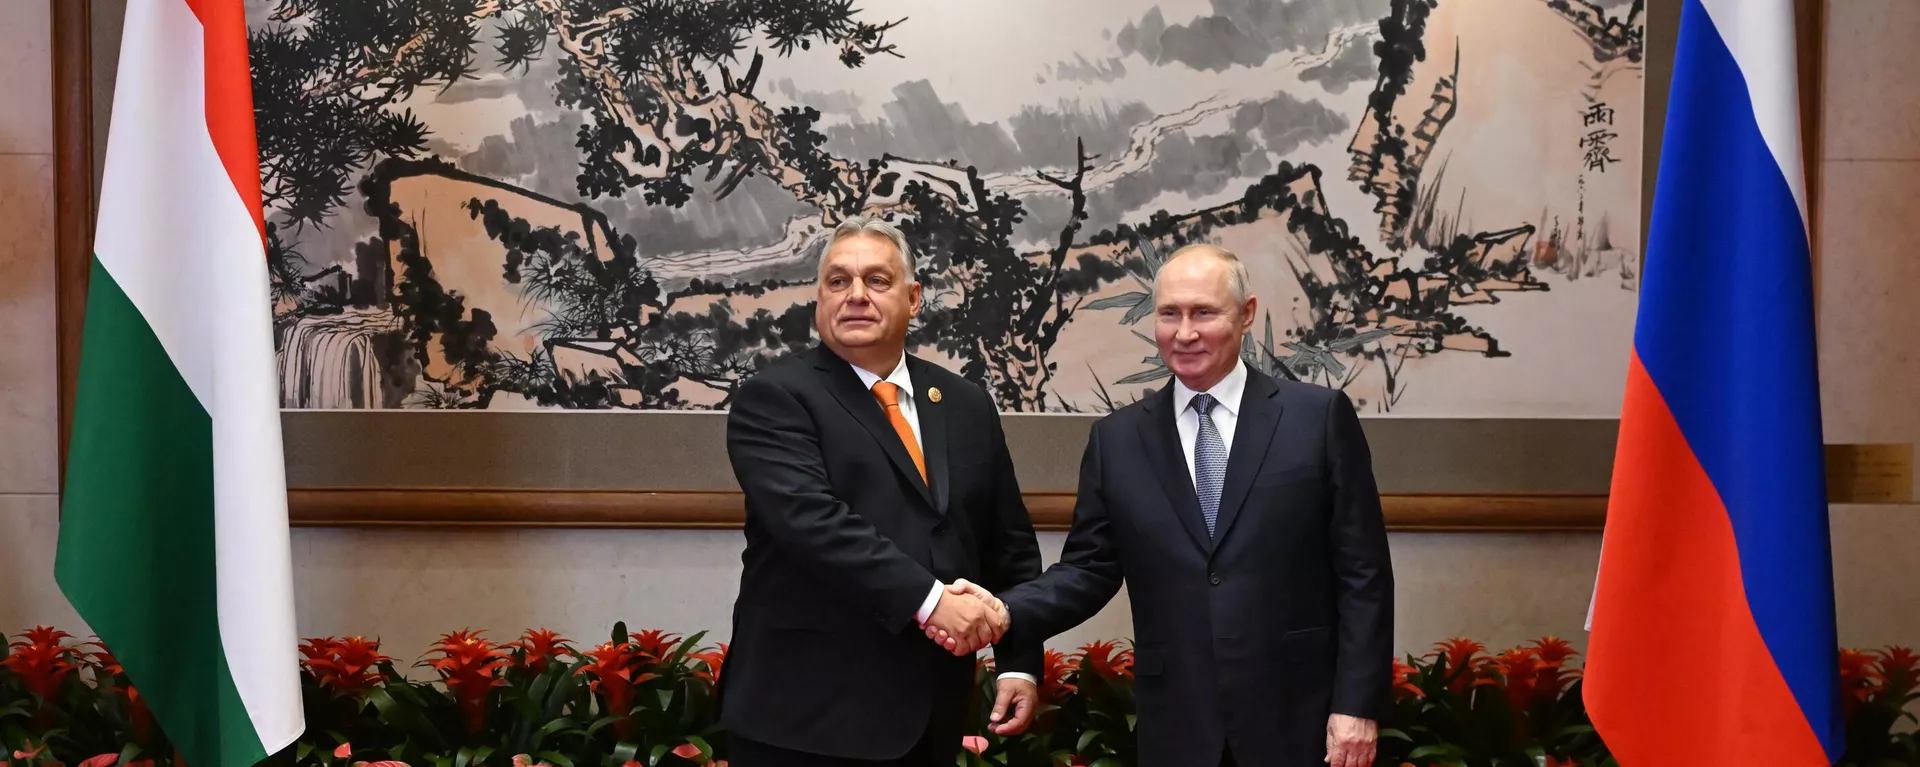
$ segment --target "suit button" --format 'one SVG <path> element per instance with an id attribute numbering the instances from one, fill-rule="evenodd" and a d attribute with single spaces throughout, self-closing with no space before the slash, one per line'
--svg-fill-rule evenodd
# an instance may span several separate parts
<path id="1" fill-rule="evenodd" d="M 1221 584 L 1223 579 L 1219 574 L 1209 574 L 1209 580 L 1210 584 L 1217 586 Z"/>

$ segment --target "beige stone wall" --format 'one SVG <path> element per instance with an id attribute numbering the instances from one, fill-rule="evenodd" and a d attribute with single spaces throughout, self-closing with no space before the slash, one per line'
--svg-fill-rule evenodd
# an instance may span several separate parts
<path id="1" fill-rule="evenodd" d="M 711 628 L 723 640 L 739 567 L 738 533 L 543 530 L 458 532 L 303 529 L 293 535 L 301 634 L 378 634 L 402 657 L 422 650 L 438 632 L 465 627 L 491 627 L 497 636 L 540 624 L 588 641 L 602 637 L 614 620 L 684 631 Z M 1920 319 L 1912 293 L 1920 283 L 1920 91 L 1911 83 L 1910 40 L 1920 28 L 1920 4 L 1907 0 L 1834 0 L 1829 7 L 1820 219 L 1822 373 L 1829 442 L 1920 442 Z M 44 0 L 0 1 L 0 185 L 0 631 L 44 622 L 84 630 L 50 578 L 57 525 L 51 85 L 48 5 Z M 1403 650 L 1418 650 L 1446 636 L 1465 634 L 1499 645 L 1550 633 L 1579 640 L 1600 539 L 1589 534 L 1394 534 L 1392 542 L 1399 582 L 1398 634 Z M 1833 521 L 1842 640 L 1849 645 L 1920 644 L 1920 580 L 1912 568 L 1920 538 L 1920 506 L 1835 508 Z M 1117 603 L 1086 626 L 1056 641 L 1063 645 L 1129 633 L 1125 603 Z M 1062 536 L 1046 534 L 1042 546 L 1056 557 Z"/>
<path id="2" fill-rule="evenodd" d="M 17 631 L 29 621 L 75 624 L 75 615 L 52 586 L 51 555 L 57 516 L 57 386 L 54 326 L 54 145 L 52 124 L 50 6 L 45 0 L 10 0 L 0 3 L 0 97 L 0 631 Z"/>
<path id="3" fill-rule="evenodd" d="M 1920 32 L 1920 4 L 1907 0 L 1828 0 L 1826 18 L 1818 201 L 1819 331 L 1824 428 L 1827 443 L 1920 442 L 1920 306 L 1914 289 L 1920 285 L 1920 88 L 1913 83 L 1912 35 Z M 1920 506 L 1838 507 L 1834 514 L 1837 596 L 1843 642 L 1859 645 L 1920 641 Z"/>

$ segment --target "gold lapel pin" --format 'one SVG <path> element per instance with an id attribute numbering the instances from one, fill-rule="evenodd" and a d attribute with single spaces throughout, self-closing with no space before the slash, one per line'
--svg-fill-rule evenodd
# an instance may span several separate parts
<path id="1" fill-rule="evenodd" d="M 941 401 L 942 397 L 941 391 L 936 387 L 930 387 L 927 394 L 930 402 L 937 403 Z"/>

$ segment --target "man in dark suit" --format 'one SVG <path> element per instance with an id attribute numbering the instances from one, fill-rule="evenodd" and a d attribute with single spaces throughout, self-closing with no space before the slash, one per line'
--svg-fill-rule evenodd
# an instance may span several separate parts
<path id="1" fill-rule="evenodd" d="M 746 503 L 746 545 L 730 655 L 721 682 L 721 722 L 731 735 L 734 767 L 805 767 L 813 765 L 953 765 L 974 691 L 974 650 L 1001 638 L 1006 616 L 971 595 L 949 593 L 945 586 L 962 579 L 1007 589 L 1040 573 L 1040 556 L 993 402 L 980 388 L 937 365 L 904 354 L 905 337 L 922 295 L 901 231 L 878 219 L 857 216 L 837 226 L 822 259 L 815 320 L 822 346 L 761 370 L 738 390 L 728 420 L 728 452 Z M 1038 700 L 1035 679 L 1042 667 L 1041 639 L 997 645 L 999 710 L 1012 712 L 997 728 L 1007 735 L 1024 729 Z M 928 627 L 952 637 L 959 657 L 921 635 Z"/>
<path id="2" fill-rule="evenodd" d="M 1177 250 L 1155 279 L 1156 343 L 1175 380 L 1164 389 L 1097 422 L 1083 458 L 1074 522 L 1060 562 L 1037 579 L 998 595 L 1013 618 L 1007 640 L 1051 636 L 1089 619 L 1127 584 L 1134 618 L 1138 748 L 1142 767 L 1236 764 L 1246 767 L 1365 767 L 1373 763 L 1378 722 L 1391 708 L 1393 586 L 1386 534 L 1366 442 L 1354 409 L 1342 392 L 1270 377 L 1247 367 L 1240 357 L 1243 336 L 1256 318 L 1244 265 L 1221 248 L 1202 245 Z M 988 597 L 980 587 L 957 584 L 954 590 Z"/>

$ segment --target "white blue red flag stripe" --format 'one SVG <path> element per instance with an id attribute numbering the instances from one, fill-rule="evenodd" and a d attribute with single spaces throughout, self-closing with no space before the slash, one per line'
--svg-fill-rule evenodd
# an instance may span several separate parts
<path id="1" fill-rule="evenodd" d="M 1591 623 L 1585 697 L 1595 725 L 1622 767 L 1713 764 L 1828 765 L 1843 752 L 1830 542 L 1824 482 L 1810 251 L 1802 167 L 1792 0 L 1685 0 Z"/>

